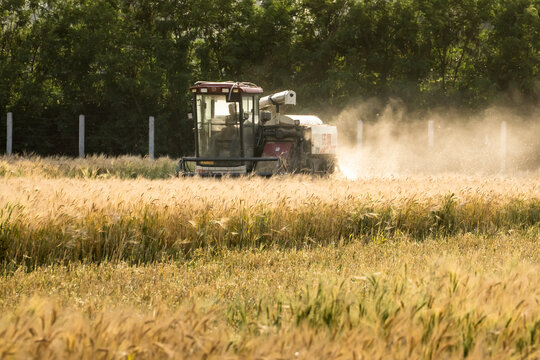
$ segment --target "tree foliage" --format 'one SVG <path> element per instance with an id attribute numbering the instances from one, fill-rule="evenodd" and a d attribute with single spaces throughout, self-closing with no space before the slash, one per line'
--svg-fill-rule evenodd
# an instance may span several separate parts
<path id="1" fill-rule="evenodd" d="M 474 109 L 484 106 L 501 94 L 519 94 L 520 101 L 536 102 L 540 97 L 540 0 L 225 0 L 219 1 L 196 0 L 3 0 L 0 5 L 0 108 L 2 113 L 15 112 L 15 151 L 74 154 L 77 148 L 77 114 L 87 115 L 87 151 L 114 154 L 147 152 L 147 121 L 149 114 L 156 117 L 156 144 L 158 153 L 175 156 L 189 153 L 193 146 L 192 123 L 186 118 L 191 106 L 187 89 L 195 80 L 242 80 L 257 83 L 268 91 L 290 88 L 296 89 L 304 105 L 314 111 L 324 108 L 339 109 L 353 99 L 399 97 L 411 108 L 427 108 L 447 103 Z"/>

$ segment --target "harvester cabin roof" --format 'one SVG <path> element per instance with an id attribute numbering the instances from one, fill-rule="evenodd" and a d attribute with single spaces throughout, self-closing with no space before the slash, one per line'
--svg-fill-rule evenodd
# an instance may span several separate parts
<path id="1" fill-rule="evenodd" d="M 235 93 L 237 91 L 241 93 L 255 94 L 259 94 L 263 93 L 263 89 L 255 84 L 247 82 L 213 82 L 199 81 L 190 87 L 190 91 L 194 93 L 222 94 L 227 93 L 232 89 Z"/>

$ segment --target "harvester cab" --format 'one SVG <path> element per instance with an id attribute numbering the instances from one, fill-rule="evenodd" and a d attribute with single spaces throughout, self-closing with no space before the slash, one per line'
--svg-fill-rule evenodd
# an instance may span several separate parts
<path id="1" fill-rule="evenodd" d="M 198 82 L 189 89 L 193 95 L 193 114 L 195 141 L 195 157 L 185 157 L 180 160 L 179 173 L 183 175 L 218 176 L 237 176 L 252 173 L 264 176 L 270 176 L 277 173 L 296 173 L 300 172 L 319 173 L 328 173 L 333 171 L 335 162 L 335 152 L 337 145 L 337 131 L 334 126 L 324 125 L 321 120 L 314 116 L 284 115 L 280 114 L 280 106 L 297 104 L 295 91 L 288 90 L 260 98 L 263 89 L 254 84 L 246 82 Z"/>

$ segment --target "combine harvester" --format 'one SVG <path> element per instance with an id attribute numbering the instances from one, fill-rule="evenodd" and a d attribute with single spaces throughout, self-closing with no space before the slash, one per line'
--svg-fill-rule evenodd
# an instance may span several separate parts
<path id="1" fill-rule="evenodd" d="M 195 175 L 220 177 L 224 175 L 237 176 L 252 174 L 267 176 L 292 173 L 329 174 L 334 172 L 337 162 L 336 158 L 337 144 L 337 127 L 323 123 L 316 115 L 287 115 L 280 113 L 280 107 L 287 105 L 296 105 L 296 93 L 290 89 L 260 98 L 263 89 L 254 84 L 246 82 L 198 82 L 189 89 L 193 95 L 193 113 L 195 140 L 195 157 L 185 157 L 180 160 L 178 171 L 180 175 L 187 176 Z"/>

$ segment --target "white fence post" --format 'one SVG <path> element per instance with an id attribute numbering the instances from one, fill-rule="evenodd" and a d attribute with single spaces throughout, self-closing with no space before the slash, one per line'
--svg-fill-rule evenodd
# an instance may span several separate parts
<path id="1" fill-rule="evenodd" d="M 150 159 L 154 159 L 154 124 L 155 120 L 153 116 L 150 116 L 149 119 L 149 155 Z"/>
<path id="2" fill-rule="evenodd" d="M 501 165 L 500 163 L 501 168 L 501 172 L 504 173 L 506 170 L 507 145 L 507 124 L 504 120 L 501 124 L 501 154 L 500 152 L 501 160 Z"/>
<path id="3" fill-rule="evenodd" d="M 13 129 L 13 116 L 12 112 L 8 112 L 7 115 L 7 128 L 6 149 L 6 155 L 8 156 L 12 155 L 12 147 L 13 141 L 12 143 Z"/>
<path id="4" fill-rule="evenodd" d="M 357 146 L 356 148 L 358 157 L 359 156 L 361 156 L 363 141 L 363 122 L 362 120 L 358 120 L 357 123 Z"/>
<path id="5" fill-rule="evenodd" d="M 433 149 L 434 145 L 434 122 L 433 120 L 429 120 L 428 123 L 428 147 L 429 149 Z"/>
<path id="6" fill-rule="evenodd" d="M 81 114 L 80 116 L 79 114 L 79 157 L 84 159 L 85 155 L 85 151 L 84 147 L 85 143 L 85 116 Z"/>

